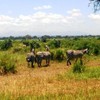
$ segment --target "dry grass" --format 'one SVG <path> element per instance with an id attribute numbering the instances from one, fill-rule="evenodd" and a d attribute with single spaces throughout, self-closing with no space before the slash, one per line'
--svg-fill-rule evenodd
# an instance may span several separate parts
<path id="1" fill-rule="evenodd" d="M 9 94 L 11 95 L 12 99 L 17 98 L 21 96 L 28 96 L 26 95 L 32 96 L 30 95 L 39 96 L 49 94 L 71 95 L 75 96 L 74 97 L 78 94 L 82 96 L 84 95 L 85 96 L 89 97 L 89 95 L 95 99 L 92 100 L 100 100 L 98 99 L 100 96 L 99 97 L 100 89 L 100 80 L 96 79 L 84 80 L 77 80 L 71 79 L 73 80 L 68 79 L 60 81 L 56 79 L 56 78 L 58 74 L 62 74 L 70 70 L 70 69 L 71 68 L 66 66 L 66 62 L 58 63 L 59 62 L 54 62 L 52 61 L 50 66 L 48 67 L 40 67 L 42 68 L 35 67 L 34 69 L 30 68 L 28 68 L 26 62 L 22 63 L 24 64 L 19 63 L 18 65 L 18 67 L 19 65 L 17 74 L 9 74 L 4 76 L 0 76 L 0 91 L 1 95 L 3 92 L 5 96 Z M 91 65 L 90 61 L 87 65 Z M 99 63 L 100 62 L 96 62 L 97 66 Z"/>

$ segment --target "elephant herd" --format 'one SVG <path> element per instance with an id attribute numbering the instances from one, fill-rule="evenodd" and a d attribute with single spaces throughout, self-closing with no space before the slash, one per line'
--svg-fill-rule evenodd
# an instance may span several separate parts
<path id="1" fill-rule="evenodd" d="M 46 51 L 41 51 L 35 52 L 35 48 L 34 50 L 33 48 L 31 52 L 27 54 L 26 61 L 28 62 L 28 66 L 30 62 L 31 63 L 31 67 L 34 68 L 34 63 L 37 63 L 38 67 L 41 67 L 42 61 L 44 58 L 46 62 L 46 66 L 49 66 L 50 65 L 51 55 L 50 51 L 48 46 L 46 46 Z M 88 53 L 88 49 L 83 49 L 81 50 L 67 50 L 66 52 L 67 66 L 71 65 L 71 61 L 69 60 L 75 59 L 76 62 L 78 59 L 82 60 L 83 55 L 86 53 Z"/>

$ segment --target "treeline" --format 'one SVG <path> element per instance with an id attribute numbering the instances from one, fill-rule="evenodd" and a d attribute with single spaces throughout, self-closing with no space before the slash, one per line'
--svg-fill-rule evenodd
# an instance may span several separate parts
<path id="1" fill-rule="evenodd" d="M 66 36 L 57 35 L 53 36 L 46 35 L 40 36 L 36 36 L 26 35 L 24 36 L 14 36 L 4 37 L 0 37 L 0 40 L 11 39 L 15 40 L 19 39 L 17 40 L 24 39 L 39 39 L 43 38 L 44 39 L 57 38 L 90 38 L 88 37 L 96 38 L 100 38 L 100 35 L 87 35 L 73 36 L 64 35 Z"/>
<path id="2" fill-rule="evenodd" d="M 48 36 L 44 35 L 46 36 L 43 36 L 39 38 L 38 37 L 32 38 L 23 38 L 19 39 L 19 38 L 17 39 L 7 38 L 1 41 L 0 42 L 0 50 L 8 50 L 9 48 L 13 48 L 15 52 L 16 51 L 18 50 L 19 51 L 23 49 L 30 51 L 33 48 L 40 50 L 44 50 L 46 44 L 47 45 L 49 46 L 51 51 L 54 51 L 58 49 L 65 51 L 69 49 L 75 49 L 75 50 L 79 49 L 83 49 L 87 48 L 89 49 L 89 53 L 91 54 L 98 55 L 100 54 L 100 37 L 98 36 L 83 36 L 85 37 L 80 36 L 66 37 L 52 37 L 52 38 Z M 24 46 L 26 47 L 23 47 Z"/>

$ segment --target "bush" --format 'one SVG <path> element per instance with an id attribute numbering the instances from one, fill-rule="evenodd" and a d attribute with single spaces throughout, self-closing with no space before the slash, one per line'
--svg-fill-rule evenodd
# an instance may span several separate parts
<path id="1" fill-rule="evenodd" d="M 30 44 L 30 48 L 40 48 L 40 44 L 36 41 L 32 41 Z"/>
<path id="2" fill-rule="evenodd" d="M 85 66 L 83 64 L 82 60 L 79 60 L 76 62 L 75 63 L 73 66 L 73 72 L 75 72 L 80 73 L 85 71 Z"/>
<path id="3" fill-rule="evenodd" d="M 12 48 L 12 42 L 9 38 L 8 40 L 4 40 L 1 44 L 0 46 L 2 47 L 0 49 L 3 50 L 8 50 L 11 46 Z"/>
<path id="4" fill-rule="evenodd" d="M 60 49 L 56 51 L 56 55 L 55 55 L 57 60 L 60 61 L 62 61 L 64 59 L 64 55 L 62 49 L 61 51 Z"/>
<path id="5" fill-rule="evenodd" d="M 15 58 L 7 54 L 3 54 L 0 59 L 0 69 L 2 74 L 7 74 L 8 72 L 15 73 L 16 72 L 15 67 L 16 69 L 15 64 L 16 61 Z"/>
<path id="6" fill-rule="evenodd" d="M 13 48 L 13 53 L 19 52 L 23 49 L 20 47 L 17 47 Z"/>
<path id="7" fill-rule="evenodd" d="M 61 41 L 59 40 L 54 40 L 56 39 L 52 40 L 47 44 L 51 47 L 49 48 L 57 48 L 61 47 Z"/>
<path id="8" fill-rule="evenodd" d="M 22 42 L 25 46 L 29 46 L 30 44 L 31 43 L 27 40 L 22 40 Z"/>
<path id="9" fill-rule="evenodd" d="M 95 55 L 99 55 L 99 46 L 98 48 L 97 46 L 93 48 L 93 54 Z"/>

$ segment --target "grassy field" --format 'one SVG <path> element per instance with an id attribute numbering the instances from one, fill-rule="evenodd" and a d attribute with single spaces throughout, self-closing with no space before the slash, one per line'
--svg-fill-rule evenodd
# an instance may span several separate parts
<path id="1" fill-rule="evenodd" d="M 100 57 L 92 56 L 94 57 L 89 58 L 89 62 L 88 60 L 85 66 L 86 66 L 86 71 L 82 73 L 73 73 L 72 71 L 72 67 L 73 65 L 69 67 L 67 66 L 65 61 L 60 62 L 60 63 L 56 61 L 51 61 L 51 62 L 50 66 L 46 67 L 43 66 L 40 68 L 39 69 L 35 63 L 35 68 L 32 69 L 32 68 L 27 67 L 27 64 L 25 60 L 25 55 L 23 55 L 17 56 L 17 53 L 16 55 L 18 60 L 18 61 L 16 64 L 17 68 L 17 72 L 16 74 L 12 74 L 10 73 L 6 75 L 1 75 L 0 78 L 0 100 L 100 100 Z M 45 62 L 41 63 L 44 65 Z"/>

